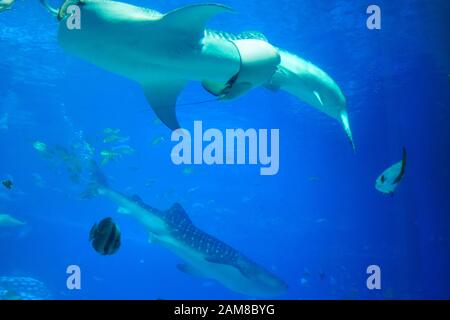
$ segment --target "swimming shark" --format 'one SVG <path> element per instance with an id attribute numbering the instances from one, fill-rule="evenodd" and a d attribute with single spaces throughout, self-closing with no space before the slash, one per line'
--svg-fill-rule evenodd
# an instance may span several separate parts
<path id="1" fill-rule="evenodd" d="M 25 222 L 19 220 L 15 218 L 10 215 L 6 214 L 0 214 L 0 227 L 17 227 L 25 225 Z"/>
<path id="2" fill-rule="evenodd" d="M 205 89 L 219 100 L 229 100 L 237 98 L 257 87 L 264 87 L 274 91 L 283 90 L 294 95 L 304 102 L 338 120 L 342 125 L 354 149 L 353 139 L 346 104 L 346 98 L 338 85 L 328 74 L 313 64 L 285 50 L 280 49 L 270 44 L 264 35 L 256 32 L 244 32 L 238 35 L 205 29 L 207 22 L 217 14 L 234 12 L 229 7 L 218 4 L 196 4 L 176 9 L 165 14 L 157 11 L 120 2 L 105 0 L 66 0 L 59 9 L 53 8 L 44 0 L 40 0 L 59 21 L 58 42 L 68 52 L 97 66 L 135 81 L 140 84 L 150 105 L 160 120 L 173 131 L 181 127 L 176 115 L 176 106 L 178 97 L 189 81 L 200 81 Z"/>
<path id="3" fill-rule="evenodd" d="M 180 204 L 176 203 L 170 209 L 163 211 L 152 207 L 143 202 L 138 196 L 129 197 L 109 187 L 105 178 L 99 170 L 97 165 L 93 163 L 92 180 L 83 197 L 87 198 L 101 196 L 108 198 L 118 206 L 118 213 L 132 217 L 144 226 L 149 235 L 149 242 L 162 245 L 186 262 L 177 266 L 178 270 L 190 275 L 214 280 L 233 291 L 253 298 L 272 298 L 283 294 L 288 291 L 288 286 L 279 278 L 257 264 L 235 249 L 209 234 L 196 227 Z"/>

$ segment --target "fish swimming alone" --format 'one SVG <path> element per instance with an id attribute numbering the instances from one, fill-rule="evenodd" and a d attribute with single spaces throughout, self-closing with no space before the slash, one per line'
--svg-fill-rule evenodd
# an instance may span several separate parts
<path id="1" fill-rule="evenodd" d="M 2 183 L 3 186 L 8 189 L 11 190 L 13 186 L 13 182 L 11 180 L 7 179 L 8 180 L 3 180 Z"/>
<path id="2" fill-rule="evenodd" d="M 173 131 L 181 127 L 176 115 L 176 105 L 179 94 L 190 81 L 200 81 L 206 91 L 216 96 L 218 100 L 228 100 L 237 98 L 257 87 L 264 87 L 274 91 L 284 90 L 339 121 L 342 125 L 354 149 L 353 139 L 348 116 L 345 97 L 340 88 L 331 77 L 317 66 L 295 55 L 271 45 L 264 35 L 254 32 L 245 32 L 237 35 L 205 29 L 206 23 L 213 17 L 221 13 L 233 12 L 230 8 L 219 4 L 195 4 L 177 9 L 165 14 L 150 9 L 119 2 L 100 0 L 66 0 L 58 10 L 49 6 L 46 0 L 40 0 L 59 21 L 58 43 L 68 52 L 97 66 L 135 81 L 140 84 L 151 107 L 162 122 Z"/>
<path id="3" fill-rule="evenodd" d="M 19 227 L 25 225 L 26 223 L 15 218 L 10 215 L 6 214 L 0 214 L 0 227 Z"/>
<path id="4" fill-rule="evenodd" d="M 112 255 L 116 253 L 120 247 L 121 243 L 121 234 L 119 228 L 112 218 L 106 218 L 99 223 L 94 225 L 90 231 L 89 240 L 92 244 L 93 249 L 102 255 Z"/>
<path id="5" fill-rule="evenodd" d="M 93 164 L 93 180 L 85 197 L 101 195 L 108 198 L 119 206 L 118 212 L 136 219 L 146 228 L 149 235 L 149 242 L 161 244 L 186 262 L 177 266 L 179 270 L 188 274 L 215 280 L 231 290 L 254 298 L 267 298 L 274 297 L 284 294 L 287 290 L 287 285 L 279 278 L 255 263 L 239 252 L 223 242 L 206 233 L 194 225 L 180 204 L 174 204 L 168 211 L 162 211 L 145 204 L 138 196 L 128 197 L 108 187 L 106 181 L 97 166 Z"/>
<path id="6" fill-rule="evenodd" d="M 384 194 L 390 195 L 394 195 L 397 188 L 402 180 L 404 176 L 406 167 L 407 153 L 405 148 L 403 148 L 403 156 L 401 161 L 395 164 L 384 171 L 376 181 L 376 186 L 375 184 L 376 189 Z"/>

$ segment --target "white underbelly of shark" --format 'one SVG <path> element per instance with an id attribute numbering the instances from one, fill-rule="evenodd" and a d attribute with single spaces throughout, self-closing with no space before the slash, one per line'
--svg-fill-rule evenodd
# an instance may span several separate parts
<path id="1" fill-rule="evenodd" d="M 200 81 L 207 91 L 217 96 L 218 100 L 234 99 L 257 87 L 266 87 L 272 90 L 284 90 L 296 96 L 306 103 L 336 119 L 341 123 L 354 149 L 353 139 L 346 107 L 346 99 L 336 82 L 318 67 L 293 54 L 272 46 L 263 35 L 255 33 L 244 33 L 238 36 L 220 32 L 216 32 L 205 29 L 207 21 L 217 14 L 232 11 L 223 5 L 213 4 L 192 5 L 163 14 L 153 10 L 113 1 L 91 0 L 66 0 L 59 12 L 60 23 L 58 39 L 62 47 L 69 52 L 100 67 L 138 82 L 143 88 L 148 101 L 156 114 L 165 125 L 173 130 L 181 127 L 176 116 L 176 104 L 179 95 L 189 81 Z M 80 8 L 80 30 L 67 27 L 73 17 L 67 10 L 71 4 Z"/>

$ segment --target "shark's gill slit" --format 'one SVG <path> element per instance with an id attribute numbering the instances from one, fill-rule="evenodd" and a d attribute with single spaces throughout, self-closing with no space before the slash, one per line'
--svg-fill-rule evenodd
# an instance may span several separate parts
<path id="1" fill-rule="evenodd" d="M 235 99 L 258 87 L 264 87 L 274 91 L 283 90 L 288 92 L 340 122 L 354 147 L 346 106 L 346 99 L 336 82 L 325 72 L 313 64 L 295 55 L 270 44 L 265 36 L 257 32 L 244 32 L 237 35 L 205 29 L 207 22 L 218 14 L 232 12 L 230 8 L 217 4 L 193 4 L 163 14 L 153 10 L 115 1 L 75 0 L 65 0 L 59 11 L 49 5 L 47 0 L 39 0 L 53 15 L 57 13 L 60 20 L 58 38 L 60 44 L 67 51 L 102 68 L 131 79 L 141 84 L 148 102 L 158 117 L 169 129 L 174 130 L 181 128 L 176 115 L 177 98 L 189 81 L 200 81 L 206 90 L 219 98 L 213 101 Z M 66 24 L 68 17 L 64 11 L 72 4 L 80 4 L 81 30 L 70 30 Z"/>

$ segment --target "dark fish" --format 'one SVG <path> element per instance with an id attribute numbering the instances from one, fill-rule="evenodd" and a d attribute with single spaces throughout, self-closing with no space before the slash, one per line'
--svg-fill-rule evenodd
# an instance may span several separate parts
<path id="1" fill-rule="evenodd" d="M 112 218 L 107 218 L 98 223 L 93 226 L 90 232 L 89 240 L 92 244 L 95 251 L 102 255 L 112 255 L 117 252 L 120 247 L 121 243 L 121 234 L 119 228 Z"/>
<path id="2" fill-rule="evenodd" d="M 10 180 L 4 180 L 3 182 L 2 180 L 2 185 L 8 189 L 10 189 L 8 190 L 12 189 L 13 185 L 13 182 Z"/>
<path id="3" fill-rule="evenodd" d="M 384 194 L 393 195 L 403 178 L 405 174 L 406 165 L 407 157 L 407 153 L 405 148 L 403 148 L 403 156 L 401 161 L 395 164 L 384 171 L 382 175 L 378 178 L 375 185 L 376 189 Z"/>

